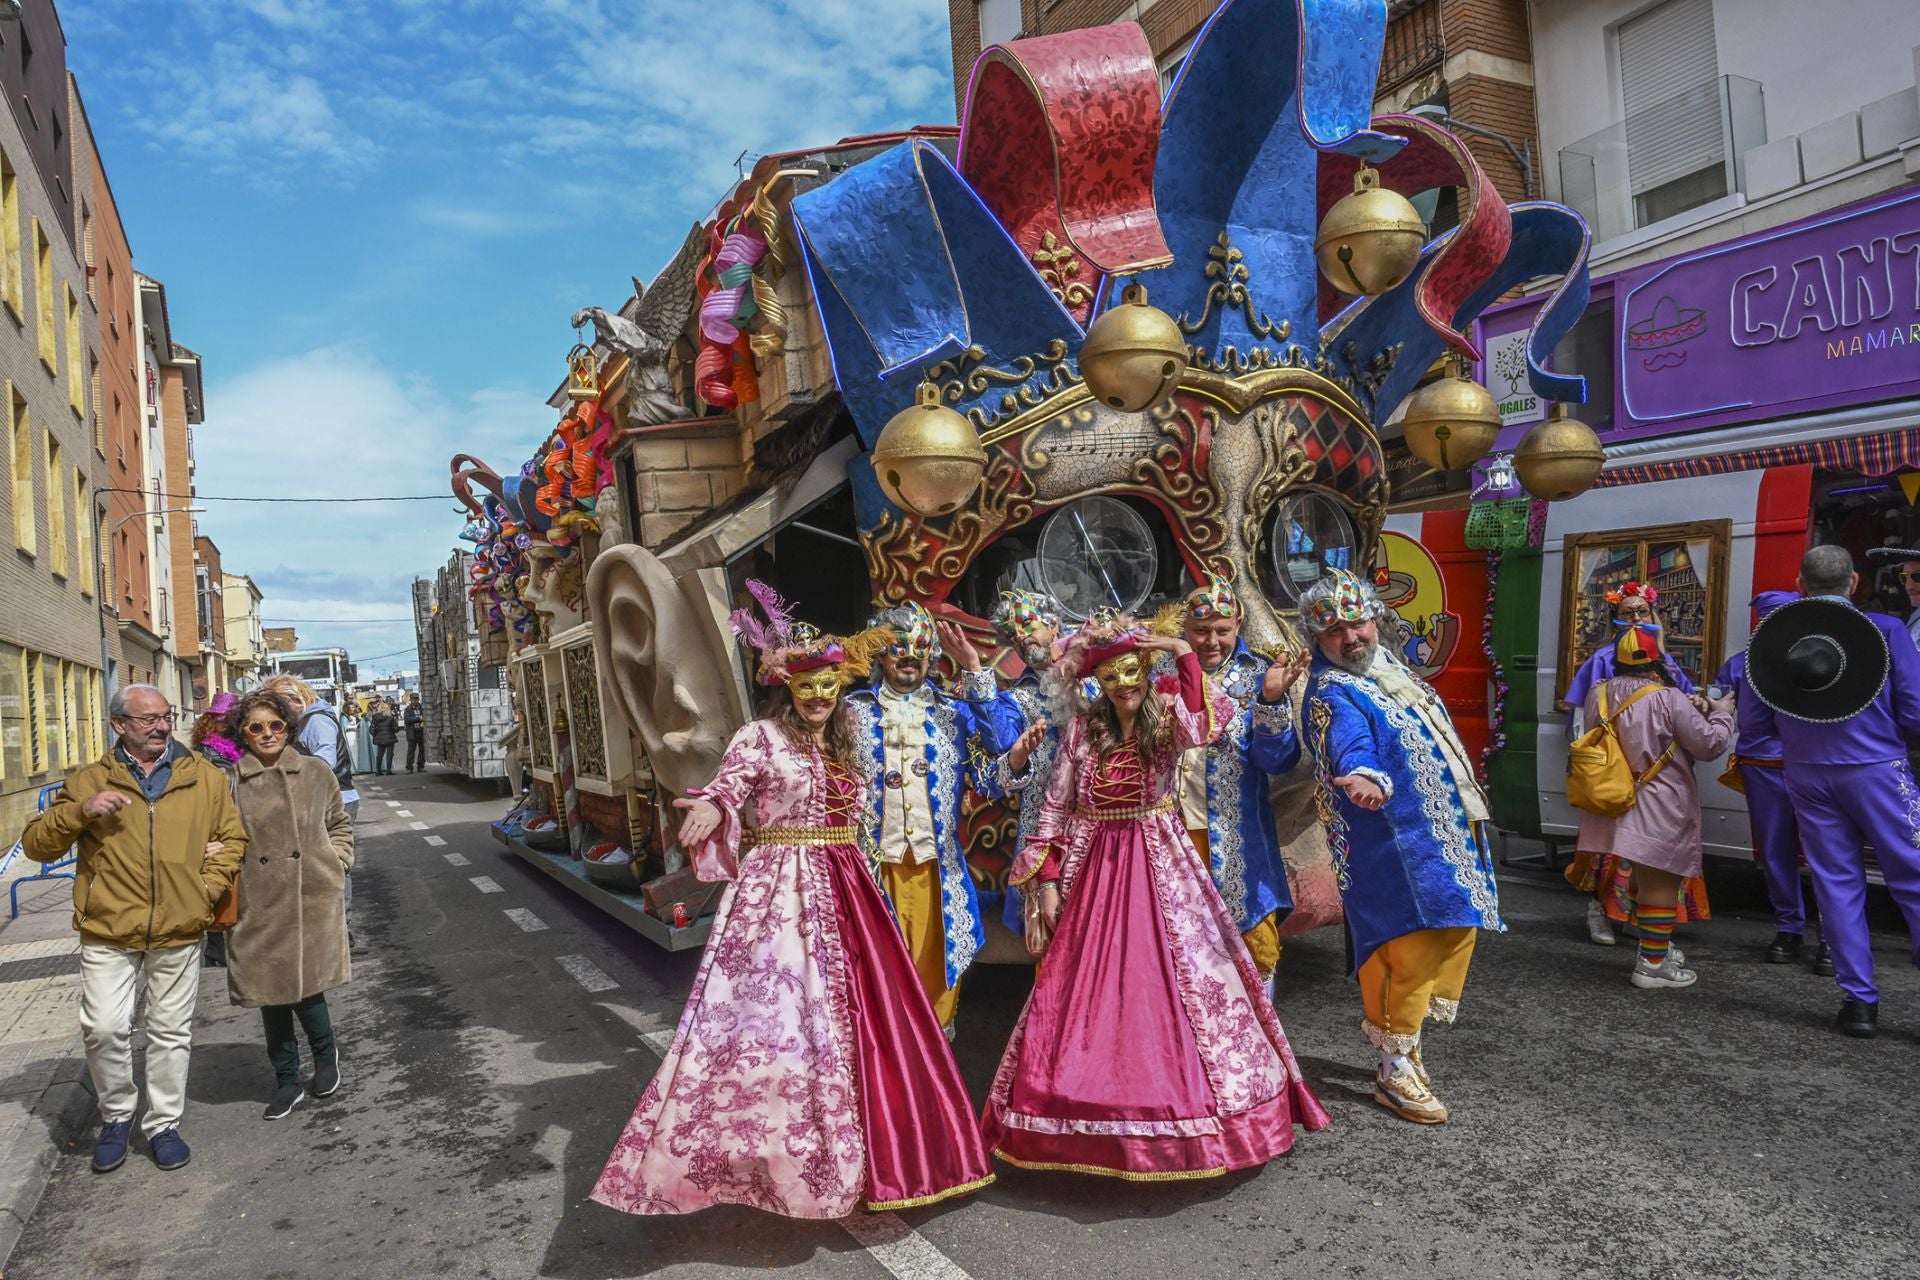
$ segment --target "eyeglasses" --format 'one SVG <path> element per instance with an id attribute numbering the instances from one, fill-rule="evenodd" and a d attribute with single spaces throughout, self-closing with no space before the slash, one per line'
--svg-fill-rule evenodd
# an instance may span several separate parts
<path id="1" fill-rule="evenodd" d="M 176 717 L 173 712 L 163 714 L 149 715 L 126 715 L 119 718 L 134 726 L 145 729 L 166 725 L 171 726 L 175 721 Z"/>
<path id="2" fill-rule="evenodd" d="M 245 731 L 249 736 L 256 737 L 266 734 L 279 734 L 284 732 L 287 726 L 284 721 L 276 719 L 271 721 L 259 722 L 252 722 L 245 725 Z"/>
<path id="3" fill-rule="evenodd" d="M 1920 571 L 1902 571 L 1899 576 L 1904 582 L 1911 583 L 1920 583 Z"/>

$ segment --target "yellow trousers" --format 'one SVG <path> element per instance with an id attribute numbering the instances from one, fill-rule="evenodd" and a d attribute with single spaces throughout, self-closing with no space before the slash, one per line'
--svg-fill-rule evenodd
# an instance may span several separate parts
<path id="1" fill-rule="evenodd" d="M 1280 915 L 1277 911 L 1266 917 L 1242 934 L 1242 938 L 1249 951 L 1256 969 L 1263 977 L 1270 976 L 1276 969 L 1282 954 Z M 1205 867 L 1211 868 L 1209 831 L 1202 829 L 1189 829 L 1189 836 Z"/>
<path id="2" fill-rule="evenodd" d="M 946 986 L 946 934 L 940 895 L 940 865 L 937 860 L 916 864 L 904 861 L 880 863 L 881 880 L 892 902 L 905 944 L 924 989 L 943 1028 L 951 1028 L 957 1009 L 959 985 Z"/>
<path id="3" fill-rule="evenodd" d="M 1470 926 L 1416 931 L 1387 941 L 1374 951 L 1360 967 L 1358 975 L 1366 1021 L 1363 1027 L 1374 1046 L 1407 1053 L 1417 1041 L 1424 1021 L 1453 1022 L 1464 986 L 1478 931 Z"/>

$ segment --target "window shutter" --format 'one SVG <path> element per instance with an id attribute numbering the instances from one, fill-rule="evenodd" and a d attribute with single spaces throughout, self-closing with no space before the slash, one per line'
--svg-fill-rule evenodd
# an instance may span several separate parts
<path id="1" fill-rule="evenodd" d="M 1631 188 L 1635 196 L 1725 160 L 1712 0 L 1668 0 L 1664 4 L 1619 26 L 1616 34 Z"/>

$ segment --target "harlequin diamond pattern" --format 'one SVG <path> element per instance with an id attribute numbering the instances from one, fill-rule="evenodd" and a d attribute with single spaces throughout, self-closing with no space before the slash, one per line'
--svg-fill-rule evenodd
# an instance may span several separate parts
<path id="1" fill-rule="evenodd" d="M 1377 441 L 1363 426 L 1323 401 L 1303 398 L 1292 400 L 1287 411 L 1287 418 L 1297 429 L 1303 450 L 1319 465 L 1314 481 L 1345 494 L 1357 494 L 1366 482 L 1380 471 L 1382 462 Z"/>

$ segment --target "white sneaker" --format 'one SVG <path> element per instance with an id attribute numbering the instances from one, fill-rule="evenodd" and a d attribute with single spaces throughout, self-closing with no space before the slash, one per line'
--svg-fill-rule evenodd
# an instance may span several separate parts
<path id="1" fill-rule="evenodd" d="M 1669 943 L 1668 962 L 1681 965 L 1685 965 L 1685 956 L 1680 947 L 1676 944 Z"/>
<path id="2" fill-rule="evenodd" d="M 1689 987 L 1698 981 L 1697 972 L 1682 967 L 1670 954 L 1667 960 L 1658 965 L 1651 964 L 1644 957 L 1637 959 L 1630 981 L 1634 987 L 1642 989 L 1679 989 Z"/>
<path id="3" fill-rule="evenodd" d="M 1587 925 L 1590 941 L 1596 945 L 1613 947 L 1617 942 L 1612 923 L 1598 901 L 1590 899 L 1587 904 Z"/>

